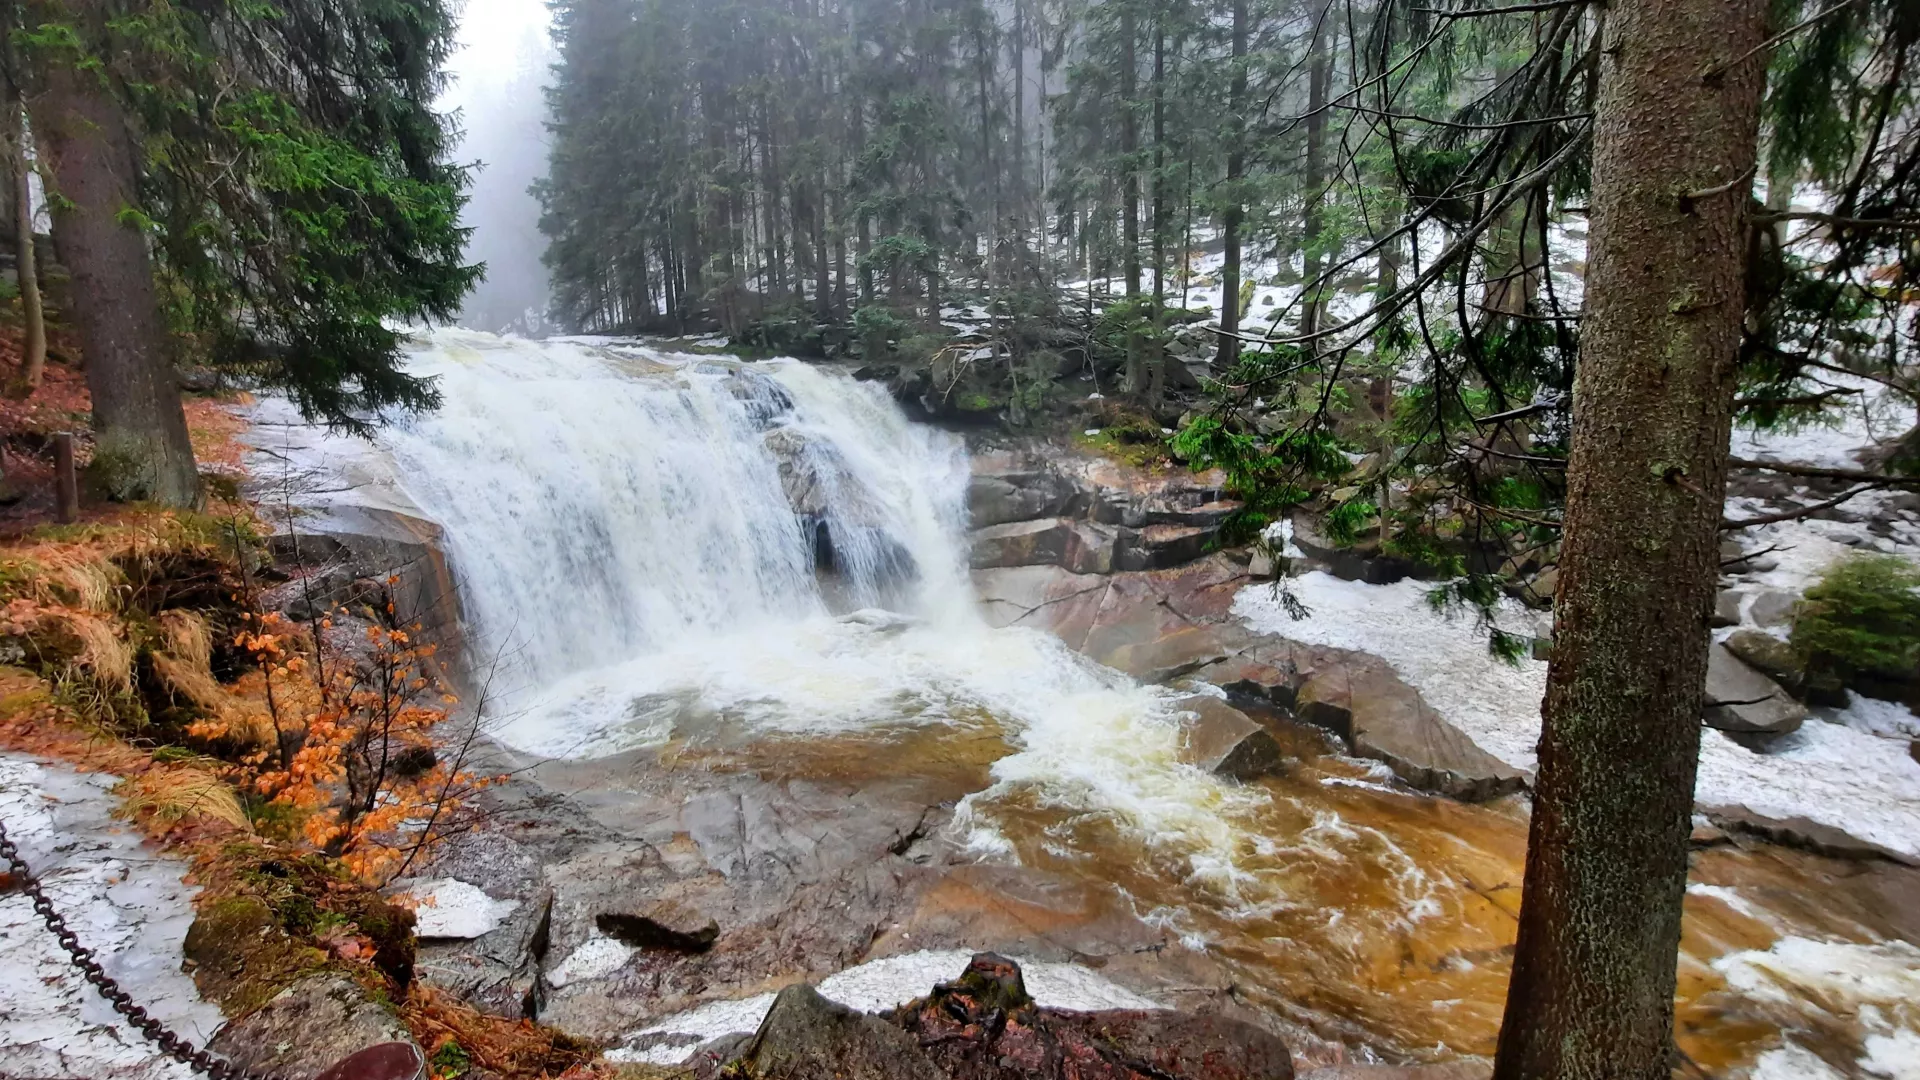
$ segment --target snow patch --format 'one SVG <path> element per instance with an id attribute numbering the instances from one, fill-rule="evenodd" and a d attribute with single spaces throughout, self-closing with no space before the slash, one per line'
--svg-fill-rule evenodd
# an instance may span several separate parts
<path id="1" fill-rule="evenodd" d="M 200 999 L 191 980 L 180 971 L 182 942 L 194 917 L 191 888 L 183 883 L 184 864 L 144 848 L 137 830 L 112 819 L 114 776 L 81 774 L 19 755 L 0 754 L 0 820 L 71 929 L 114 979 L 157 1020 L 202 1046 L 223 1022 L 218 1008 Z M 22 891 L 0 895 L 0 1047 L 0 1073 L 17 1080 L 87 1077 L 91 1080 L 189 1080 L 192 1071 L 167 1059 L 123 1022 L 71 964 Z"/>
<path id="2" fill-rule="evenodd" d="M 1525 659 L 1512 666 L 1488 654 L 1485 636 L 1469 617 L 1445 617 L 1428 606 L 1425 585 L 1410 580 L 1387 586 L 1348 582 L 1316 570 L 1291 581 L 1291 588 L 1312 614 L 1304 620 L 1293 621 L 1267 586 L 1248 586 L 1237 595 L 1233 611 L 1253 629 L 1302 642 L 1367 652 L 1384 659 L 1446 719 L 1481 747 L 1517 768 L 1534 769 L 1547 664 Z M 1920 765 L 1887 740 L 1846 725 L 1815 722 L 1775 742 L 1767 754 L 1754 753 L 1714 730 L 1703 730 L 1696 800 L 1706 806 L 1740 805 L 1772 817 L 1806 817 L 1904 854 L 1920 856 Z M 1530 612 L 1502 611 L 1503 629 L 1521 630 Z"/>
<path id="3" fill-rule="evenodd" d="M 517 900 L 495 900 L 475 885 L 453 878 L 444 878 L 417 884 L 401 899 L 413 906 L 416 918 L 416 935 L 421 938 L 473 939 L 492 931 L 520 905 Z"/>
<path id="4" fill-rule="evenodd" d="M 816 989 L 825 997 L 860 1012 L 877 1013 L 926 995 L 936 984 L 956 978 L 975 954 L 960 950 L 928 950 L 871 961 L 821 980 Z M 695 1045 L 724 1035 L 756 1031 L 777 995 L 768 993 L 734 1001 L 714 1002 L 659 1021 L 627 1036 L 626 1045 L 609 1050 L 605 1057 L 614 1062 L 670 1065 L 683 1061 Z M 1039 1005 L 1082 1011 L 1121 1009 L 1156 1009 L 1164 1007 L 1075 964 L 1019 961 L 1028 992 Z"/>
<path id="5" fill-rule="evenodd" d="M 591 938 L 579 946 L 546 974 L 547 982 L 556 988 L 575 982 L 603 977 L 619 969 L 634 952 L 633 948 L 612 938 Z"/>

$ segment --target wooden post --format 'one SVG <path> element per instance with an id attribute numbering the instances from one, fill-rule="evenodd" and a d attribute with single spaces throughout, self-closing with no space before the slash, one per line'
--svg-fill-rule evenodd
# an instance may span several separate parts
<path id="1" fill-rule="evenodd" d="M 78 518 L 78 496 L 74 457 L 73 434 L 66 432 L 55 433 L 54 444 L 56 499 L 56 519 L 61 524 L 73 523 Z"/>

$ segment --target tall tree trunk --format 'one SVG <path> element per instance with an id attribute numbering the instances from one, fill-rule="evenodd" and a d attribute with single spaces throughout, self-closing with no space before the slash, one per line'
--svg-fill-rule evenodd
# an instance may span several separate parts
<path id="1" fill-rule="evenodd" d="M 1028 200 L 1026 157 L 1026 121 L 1024 68 L 1026 29 L 1024 0 L 1014 0 L 1014 21 L 1010 44 L 1013 81 L 1013 121 L 1012 136 L 1014 227 L 1018 240 L 1016 249 L 1024 255 L 1027 246 Z"/>
<path id="2" fill-rule="evenodd" d="M 16 224 L 16 274 L 23 317 L 22 361 L 18 379 L 19 387 L 29 393 L 41 384 L 46 356 L 46 342 L 42 302 L 38 284 L 30 184 L 31 167 L 27 153 L 24 104 L 16 100 L 8 104 L 13 168 L 11 198 Z"/>
<path id="3" fill-rule="evenodd" d="M 111 498 L 144 499 L 174 508 L 200 504 L 200 486 L 178 389 L 166 350 L 166 333 L 155 291 L 147 240 L 137 225 L 121 220 L 122 212 L 137 205 L 138 155 L 124 115 L 97 73 L 65 63 L 49 63 L 32 106 L 32 122 L 44 178 L 58 197 L 51 200 L 62 256 L 71 276 L 73 314 L 83 348 L 94 421 L 94 477 Z M 69 3 L 57 11 L 44 0 L 29 5 L 28 19 L 79 15 L 84 31 L 97 37 L 107 17 L 100 3 Z"/>
<path id="4" fill-rule="evenodd" d="M 1621 0 L 1610 9 L 1593 148 L 1590 257 L 1578 364 L 1553 659 L 1548 682 L 1518 942 L 1496 1062 L 1498 1080 L 1665 1080 L 1671 1068 L 1674 991 L 1708 641 L 1749 239 L 1747 178 L 1755 162 L 1758 106 L 1765 75 L 1766 0 Z M 1735 56 L 1745 58 L 1711 79 L 1699 74 Z"/>
<path id="5" fill-rule="evenodd" d="M 1323 291 L 1313 285 L 1322 272 L 1323 259 L 1318 247 L 1323 228 L 1322 199 L 1327 183 L 1325 157 L 1328 100 L 1331 80 L 1331 36 L 1327 25 L 1331 17 L 1330 2 L 1316 16 L 1309 53 L 1309 95 L 1306 134 L 1305 190 L 1303 286 L 1309 291 L 1302 292 L 1301 333 L 1311 334 L 1319 330 Z"/>
<path id="6" fill-rule="evenodd" d="M 1137 45 L 1138 31 L 1133 0 L 1120 0 L 1122 6 L 1121 31 L 1123 39 L 1121 81 L 1123 179 L 1123 237 L 1126 297 L 1131 300 L 1139 298 L 1141 290 L 1141 268 L 1139 226 L 1141 191 L 1138 158 L 1138 126 L 1134 100 L 1137 94 Z M 1137 327 L 1136 311 L 1128 327 L 1124 391 L 1138 395 L 1145 390 L 1147 378 L 1144 340 Z"/>
<path id="7" fill-rule="evenodd" d="M 1139 224 L 1141 193 L 1138 163 L 1138 127 L 1134 100 L 1137 94 L 1137 27 L 1133 0 L 1122 0 L 1121 33 L 1123 40 L 1120 79 L 1120 106 L 1122 111 L 1123 203 L 1123 248 L 1127 298 L 1139 297 L 1141 289 L 1141 269 L 1139 245 Z"/>
<path id="8" fill-rule="evenodd" d="M 1226 166 L 1227 203 L 1222 222 L 1223 253 L 1222 296 L 1219 324 L 1224 332 L 1220 335 L 1216 361 L 1221 366 L 1232 366 L 1239 359 L 1239 340 L 1235 337 L 1240 325 L 1240 309 L 1243 203 L 1241 184 L 1245 171 L 1245 118 L 1248 89 L 1245 61 L 1248 44 L 1248 0 L 1234 0 L 1232 16 L 1232 71 L 1229 95 L 1229 145 Z"/>

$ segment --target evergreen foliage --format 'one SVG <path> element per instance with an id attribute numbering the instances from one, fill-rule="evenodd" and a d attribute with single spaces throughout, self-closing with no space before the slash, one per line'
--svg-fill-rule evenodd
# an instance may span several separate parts
<path id="1" fill-rule="evenodd" d="M 431 108 L 452 37 L 453 11 L 442 0 L 122 0 L 77 2 L 29 18 L 19 37 L 30 66 L 67 65 L 97 73 L 125 112 L 141 154 L 139 204 L 122 210 L 122 220 L 150 232 L 178 361 L 226 365 L 288 392 L 306 415 L 358 431 L 387 406 L 420 407 L 436 401 L 431 385 L 400 368 L 400 336 L 389 321 L 449 319 L 482 270 L 464 263 L 458 215 L 467 174 L 447 160 L 450 121 Z"/>
<path id="2" fill-rule="evenodd" d="M 1810 680 L 1850 682 L 1862 675 L 1898 683 L 1911 682 L 1920 661 L 1920 570 L 1907 560 L 1888 555 L 1859 555 L 1837 562 L 1807 594 L 1793 621 L 1791 643 L 1805 662 Z"/>

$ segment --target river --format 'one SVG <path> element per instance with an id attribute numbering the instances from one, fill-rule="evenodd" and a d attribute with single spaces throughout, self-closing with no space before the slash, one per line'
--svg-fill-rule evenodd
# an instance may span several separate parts
<path id="1" fill-rule="evenodd" d="M 403 494 L 442 527 L 468 623 L 469 655 L 497 665 L 492 736 L 522 753 L 574 759 L 656 749 L 696 767 L 783 776 L 918 774 L 937 781 L 958 800 L 951 839 L 980 861 L 1015 861 L 1088 883 L 1120 910 L 1170 931 L 1229 967 L 1244 1001 L 1393 1060 L 1491 1054 L 1507 978 L 1528 822 L 1519 798 L 1473 806 L 1411 792 L 1376 765 L 1342 756 L 1327 735 L 1274 718 L 1293 763 L 1280 775 L 1241 785 L 1182 762 L 1178 693 L 1098 667 L 1037 630 L 990 629 L 977 613 L 966 570 L 967 449 L 956 435 L 910 422 L 880 388 L 791 360 L 756 363 L 587 339 L 536 343 L 447 330 L 417 340 L 409 368 L 439 378 L 441 409 L 400 421 L 379 437 Z M 1715 1076 L 1920 1077 L 1920 952 L 1881 872 L 1774 847 L 1726 847 L 1699 852 L 1688 902 L 1677 1019 L 1681 1048 Z"/>

